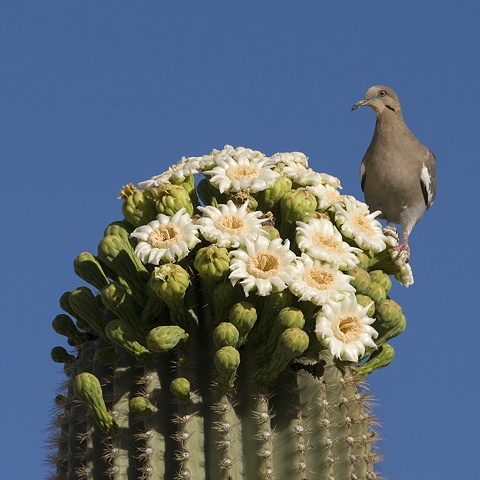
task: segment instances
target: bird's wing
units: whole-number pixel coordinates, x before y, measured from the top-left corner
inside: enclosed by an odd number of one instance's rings
[[[361,188],[363,192],[364,190],[366,176],[365,171],[365,165],[364,161],[361,162],[360,171],[360,178]]]
[[[424,162],[423,162],[420,179],[420,183],[423,196],[427,210],[433,204],[436,192],[436,158],[434,154],[427,148],[427,155]]]

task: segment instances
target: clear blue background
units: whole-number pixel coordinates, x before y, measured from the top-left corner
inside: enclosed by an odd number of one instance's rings
[[[392,342],[397,352],[393,365],[369,377],[383,436],[381,473],[389,479],[478,479],[479,403],[478,231],[480,35],[478,2],[448,2],[198,1],[154,2],[153,1],[2,1],[0,20],[0,139],[2,244],[1,339],[1,477],[8,480],[41,479],[47,476],[45,445],[54,395],[63,375],[50,358],[50,349],[66,342],[51,329],[51,320],[59,313],[58,296],[82,283],[73,273],[72,260],[81,251],[95,251],[105,226],[123,215],[117,195],[123,184],[140,181],[159,173],[182,156],[203,155],[227,143],[261,150],[267,154],[295,150],[306,152],[314,169],[340,176],[345,191],[363,199],[358,180],[359,163],[374,131],[374,113],[367,109],[349,111],[372,84],[387,84],[397,90],[409,128],[438,155],[438,193],[435,204],[414,230],[411,241],[415,285],[407,289],[398,284],[391,295],[402,304],[408,320],[407,331]]]

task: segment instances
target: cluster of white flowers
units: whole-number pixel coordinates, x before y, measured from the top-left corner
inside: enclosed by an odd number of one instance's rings
[[[244,191],[255,198],[255,194],[273,187],[280,176],[287,176],[293,183],[293,188],[303,188],[314,196],[318,205],[317,212],[324,212],[325,218],[312,218],[297,222],[293,250],[288,239],[278,238],[271,240],[263,226],[266,212],[248,210],[248,199],[241,207],[229,200],[224,204],[199,206],[200,218],[195,221],[183,209],[171,217],[161,214],[153,221],[136,229],[130,236],[137,239],[136,254],[144,263],[159,264],[180,261],[201,241],[229,249],[231,260],[229,278],[233,285],[240,284],[246,297],[253,293],[261,297],[288,289],[302,301],[309,301],[320,308],[316,318],[316,334],[320,342],[329,348],[333,355],[344,360],[356,361],[363,356],[366,348],[375,347],[374,339],[378,334],[371,325],[375,321],[367,316],[368,307],[358,305],[348,271],[357,265],[361,251],[381,252],[393,243],[391,238],[386,238],[376,217],[380,212],[370,212],[367,205],[338,191],[341,187],[338,179],[329,175],[315,172],[309,168],[307,156],[299,152],[278,153],[268,158],[260,152],[241,147],[235,148],[228,145],[221,151],[215,150],[207,156],[184,158],[167,172],[139,184],[143,189],[151,190],[170,182],[178,183],[200,171],[220,194],[229,195]],[[396,278],[413,283],[409,266],[405,265],[401,275]]]

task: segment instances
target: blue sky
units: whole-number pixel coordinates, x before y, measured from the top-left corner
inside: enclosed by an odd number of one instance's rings
[[[249,147],[271,154],[280,151],[304,151],[314,169],[339,176],[345,192],[363,199],[358,180],[359,165],[374,128],[374,114],[369,110],[349,111],[371,85],[386,84],[397,90],[407,124],[438,158],[438,192],[435,204],[413,231],[411,242],[415,284],[407,289],[398,284],[391,295],[402,305],[408,322],[406,332],[392,342],[397,354],[391,366],[370,376],[370,388],[376,400],[383,440],[380,445],[384,460],[379,469],[388,480],[438,478],[478,479],[478,463],[473,453],[478,443],[480,389],[478,379],[479,324],[475,290],[479,287],[476,242],[479,232],[478,218],[480,70],[478,62],[480,8],[476,1],[424,2],[221,1],[135,2],[101,0],[78,2],[48,1],[3,2],[0,20],[0,157],[3,230],[1,258],[3,268],[1,296],[3,332],[1,354],[2,479],[46,478],[48,468],[43,465],[50,409],[62,374],[50,358],[50,349],[65,342],[51,329],[51,320],[60,312],[58,296],[82,284],[73,271],[72,261],[80,251],[94,252],[107,224],[122,217],[117,194],[123,185],[147,179],[186,155],[203,155],[226,144]]]

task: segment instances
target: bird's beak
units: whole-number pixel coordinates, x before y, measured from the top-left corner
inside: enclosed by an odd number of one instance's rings
[[[362,100],[353,105],[351,109],[353,111],[363,106],[368,105],[369,101],[365,99],[362,99]]]

